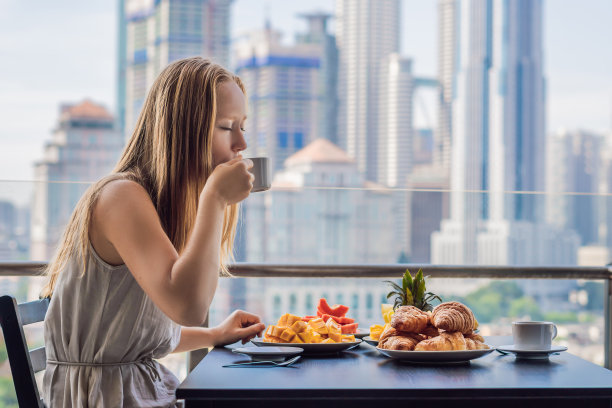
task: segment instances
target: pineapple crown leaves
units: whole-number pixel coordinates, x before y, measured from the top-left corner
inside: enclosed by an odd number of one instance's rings
[[[426,285],[425,281],[428,277],[423,277],[423,273],[421,269],[419,269],[414,279],[407,268],[402,278],[402,286],[400,286],[396,283],[391,281],[384,281],[391,286],[393,290],[388,293],[387,299],[394,297],[394,310],[403,305],[412,305],[424,311],[431,311],[433,308],[430,302],[436,300],[442,302],[442,299],[437,295],[431,292],[426,292]]]

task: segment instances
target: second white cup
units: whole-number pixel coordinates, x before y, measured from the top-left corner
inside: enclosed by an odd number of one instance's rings
[[[557,335],[557,328],[552,322],[536,321],[519,321],[512,324],[512,330],[514,341],[514,347],[518,349],[529,350],[546,350],[551,349],[552,341]]]

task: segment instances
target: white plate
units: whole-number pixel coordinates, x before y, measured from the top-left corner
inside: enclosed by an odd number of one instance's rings
[[[330,354],[344,351],[357,346],[362,342],[357,338],[355,342],[335,343],[273,343],[265,342],[262,340],[254,339],[250,341],[257,346],[262,347],[298,347],[303,349],[305,354]]]
[[[391,358],[409,362],[422,363],[433,363],[437,364],[458,363],[463,363],[483,356],[490,353],[496,349],[490,346],[490,349],[478,350],[444,351],[416,351],[394,350],[388,350],[377,347],[375,348],[382,354]]]
[[[232,352],[249,355],[253,361],[284,361],[286,357],[292,356],[300,354],[304,351],[301,347],[268,347],[264,348],[260,347],[241,347],[232,349]]]
[[[498,346],[496,349],[503,353],[510,353],[515,354],[517,358],[524,359],[548,359],[551,354],[558,353],[568,350],[566,346],[551,346],[551,348],[546,350],[536,350],[520,349],[513,345]]]
[[[363,338],[363,342],[364,340],[366,343],[376,347],[379,343],[379,341],[377,340],[372,339],[370,336],[367,336]]]

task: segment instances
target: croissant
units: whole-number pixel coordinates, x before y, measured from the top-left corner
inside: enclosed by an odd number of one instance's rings
[[[465,338],[466,346],[467,350],[471,350],[488,349],[489,347],[485,344],[481,342],[471,338]]]
[[[415,346],[421,342],[422,337],[418,335],[410,335],[408,336],[393,336],[389,337],[382,341],[380,341],[378,347],[383,349],[394,350],[405,350],[410,351],[414,350]]]
[[[424,340],[418,343],[415,347],[414,351],[442,351],[463,350],[467,350],[466,340],[460,332],[442,332],[439,336]]]
[[[435,337],[439,335],[440,333],[439,329],[430,324],[428,324],[425,329],[424,329],[419,333],[428,337]]]
[[[484,343],[485,340],[484,339],[480,334],[474,332],[469,334],[464,334],[464,337],[467,339],[471,339],[479,342]]]
[[[428,336],[424,336],[419,334],[401,331],[397,330],[389,325],[386,325],[384,330],[383,331],[380,335],[378,341],[379,339],[379,343],[387,338],[395,336],[399,336],[418,337],[419,341],[426,338]]]
[[[428,314],[413,306],[400,306],[395,312],[389,325],[399,331],[413,333],[420,333],[426,328],[429,321],[429,316]]]
[[[397,330],[392,327],[390,325],[386,326],[384,327],[386,327],[381,334],[379,338],[379,345],[386,339],[393,336],[397,336],[398,334]]]
[[[434,308],[431,318],[433,325],[438,328],[450,332],[454,332],[456,331],[467,334],[472,333],[475,326],[475,318],[471,310],[466,306],[458,302],[446,302],[440,304]]]

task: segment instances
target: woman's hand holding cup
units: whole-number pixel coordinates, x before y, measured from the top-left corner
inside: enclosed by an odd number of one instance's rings
[[[245,199],[250,193],[253,186],[254,175],[248,170],[254,166],[250,159],[244,159],[240,154],[237,157],[225,163],[219,164],[213,171],[207,182],[203,191],[213,191],[225,206],[237,203]]]

